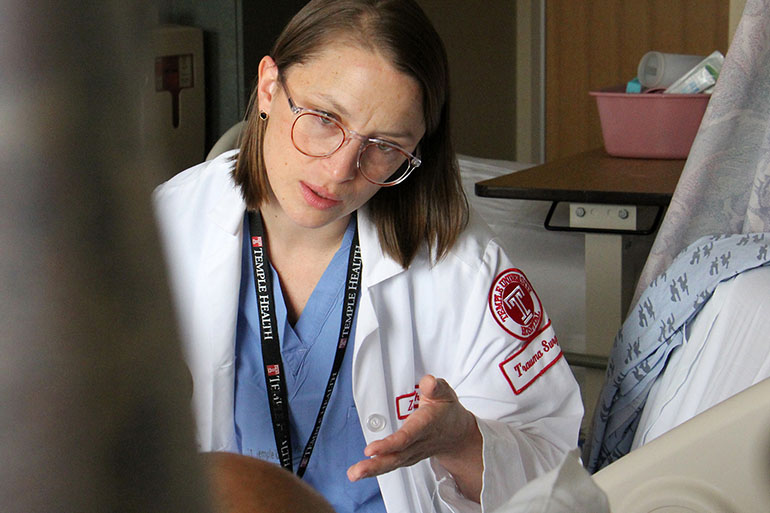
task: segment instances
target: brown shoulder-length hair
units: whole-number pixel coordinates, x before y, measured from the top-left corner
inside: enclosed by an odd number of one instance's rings
[[[290,21],[277,40],[271,54],[279,70],[285,73],[291,66],[309,61],[331,43],[347,41],[387,56],[396,69],[414,78],[421,86],[426,133],[418,145],[422,164],[400,185],[381,188],[368,202],[369,212],[377,228],[380,242],[385,252],[406,268],[412,262],[422,245],[426,244],[432,259],[438,260],[447,254],[468,222],[468,203],[462,188],[460,173],[450,136],[449,109],[449,80],[447,58],[443,43],[425,14],[414,0],[312,0]],[[245,126],[233,174],[249,208],[256,209],[266,199],[269,188],[261,151],[267,122],[259,118],[256,86],[250,99]]]

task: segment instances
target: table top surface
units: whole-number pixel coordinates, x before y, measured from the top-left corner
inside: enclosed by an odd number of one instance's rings
[[[502,198],[616,204],[655,205],[664,206],[668,205],[686,161],[682,159],[673,160],[624,158],[612,157],[601,148],[560,159],[520,171],[477,182],[475,186],[476,196]]]

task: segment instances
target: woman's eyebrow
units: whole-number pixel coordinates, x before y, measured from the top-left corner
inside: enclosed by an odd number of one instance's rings
[[[350,118],[350,112],[342,105],[332,96],[324,93],[319,93],[314,97],[328,106],[336,117]],[[373,135],[368,135],[371,137],[385,139],[407,139],[411,140],[416,138],[416,135],[408,130],[406,131],[392,131],[378,132]]]
[[[378,132],[376,138],[386,139],[391,140],[401,139],[408,140],[412,140],[417,139],[417,136],[411,132],[407,131],[408,132]]]
[[[343,117],[350,117],[349,111],[343,106],[333,97],[324,93],[320,93],[315,95],[318,99],[325,103],[332,109],[333,113]]]

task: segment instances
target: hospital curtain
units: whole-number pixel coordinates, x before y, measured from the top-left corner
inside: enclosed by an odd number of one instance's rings
[[[722,71],[667,212],[637,285],[633,303],[652,280],[667,268],[682,249],[702,236],[713,234],[727,234],[770,231],[770,94],[770,0],[749,0],[727,54]]]

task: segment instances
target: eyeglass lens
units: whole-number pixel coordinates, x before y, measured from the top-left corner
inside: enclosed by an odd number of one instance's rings
[[[338,123],[331,118],[312,113],[306,112],[297,117],[292,128],[292,138],[297,149],[308,156],[321,157],[329,156],[336,152],[342,145],[345,139],[345,131]],[[366,178],[378,184],[389,184],[399,181],[404,175],[410,171],[409,156],[394,145],[384,143],[376,143],[370,141],[360,150],[358,163],[359,169]]]

